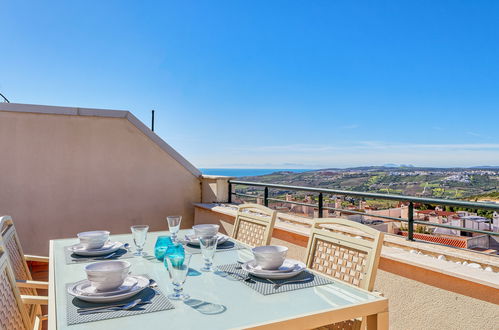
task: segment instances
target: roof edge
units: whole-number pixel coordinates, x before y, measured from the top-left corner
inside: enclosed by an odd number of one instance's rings
[[[113,118],[121,118],[126,119],[134,126],[180,164],[196,177],[201,177],[202,173],[193,165],[172,147],[150,129],[129,111],[125,110],[98,109],[92,108],[67,107],[61,106],[55,106],[28,104],[11,103],[0,103],[0,111],[17,112],[43,114],[67,115],[80,116],[91,116]]]
[[[144,134],[148,137],[162,149],[179,163],[188,170],[196,177],[200,178],[202,175],[201,171],[192,164],[154,132],[141,121],[130,112],[127,112],[126,119]]]

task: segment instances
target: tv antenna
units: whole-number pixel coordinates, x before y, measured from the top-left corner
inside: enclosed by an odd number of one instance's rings
[[[1,93],[0,92],[0,96],[3,100],[0,102],[6,103],[10,103],[10,101]]]

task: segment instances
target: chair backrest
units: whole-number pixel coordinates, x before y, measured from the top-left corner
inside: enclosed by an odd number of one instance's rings
[[[324,274],[370,291],[373,290],[379,259],[384,237],[383,233],[365,225],[349,220],[338,218],[318,218],[314,220],[308,245],[307,252],[307,267]]]
[[[242,204],[238,206],[238,210],[233,230],[232,237],[242,242],[251,246],[259,246],[268,245],[270,242],[274,225],[276,220],[277,212],[267,207],[257,204]]]
[[[0,247],[3,247],[9,259],[9,263],[12,268],[16,280],[32,280],[31,273],[24,256],[23,250],[12,219],[10,216],[2,216],[0,219]],[[34,320],[39,308],[37,305],[27,305],[27,309],[31,319]],[[19,288],[22,295],[37,295],[36,289],[31,288]]]
[[[30,271],[24,256],[23,250],[12,219],[10,216],[2,216],[0,219],[0,235],[3,242],[4,247],[10,260],[9,260],[14,272],[15,276],[17,280],[30,280],[32,279]],[[27,292],[22,294],[32,294]]]
[[[10,266],[8,257],[6,252],[0,246],[0,329],[4,329],[23,330],[31,328],[31,322],[21,298],[20,293],[17,287],[14,274]]]

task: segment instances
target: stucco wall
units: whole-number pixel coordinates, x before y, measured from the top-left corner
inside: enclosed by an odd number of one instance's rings
[[[25,252],[48,255],[48,239],[72,237],[79,231],[101,229],[106,229],[114,233],[126,233],[132,224],[149,224],[152,230],[163,230],[167,228],[165,220],[167,215],[180,214],[184,216],[183,228],[192,225],[194,213],[192,203],[201,201],[200,179],[154,142],[126,118],[114,118],[98,116],[63,115],[0,111],[0,215],[12,215]]]
[[[385,297],[389,297],[390,329],[403,330],[422,330],[433,329],[494,330],[499,328],[499,306],[495,304],[446,290],[382,270],[378,270],[375,286],[375,290],[383,293]]]

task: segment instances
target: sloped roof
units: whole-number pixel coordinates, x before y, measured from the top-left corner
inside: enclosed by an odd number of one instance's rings
[[[58,106],[36,105],[30,104],[8,103],[0,103],[0,111],[19,112],[43,114],[68,115],[79,116],[88,116],[114,118],[122,118],[127,120],[169,155],[196,177],[200,177],[202,174],[199,170],[150,129],[129,111],[123,110],[96,109],[90,108],[66,107]]]
[[[415,213],[434,215],[441,216],[449,217],[447,216],[452,216],[458,214],[455,212],[446,211],[428,210],[419,210]]]

